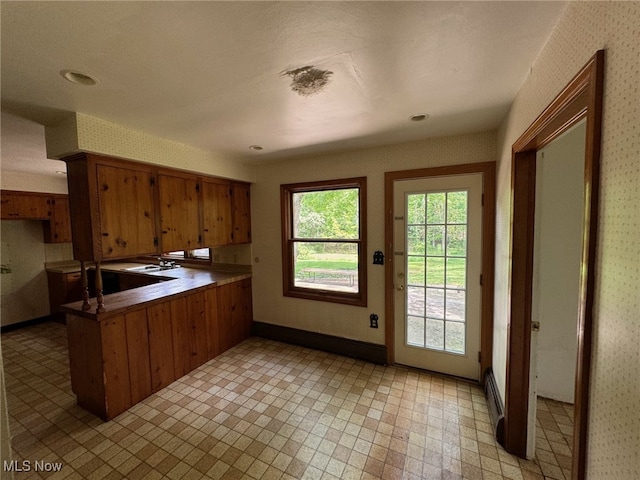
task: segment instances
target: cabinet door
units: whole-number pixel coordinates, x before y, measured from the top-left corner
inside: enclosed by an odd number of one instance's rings
[[[0,192],[0,211],[2,219],[16,219],[20,217],[20,207],[19,203],[18,196],[12,193],[4,192]]]
[[[149,346],[149,338],[147,318],[147,309],[140,309],[135,311],[125,314],[126,342],[128,355],[129,367],[130,391],[132,404],[136,404],[152,394],[152,385]]]
[[[35,194],[16,192],[1,192],[0,202],[2,219],[49,219],[51,212],[50,206],[47,197]]]
[[[233,191],[233,203],[234,211],[233,224],[234,228],[233,239],[233,243],[251,243],[251,228],[250,205],[250,191],[249,186],[241,185],[235,185]]]
[[[241,281],[231,283],[218,287],[218,308],[219,338],[220,354],[249,337],[253,313],[252,310],[251,279],[246,279]]]
[[[233,227],[232,221],[231,184],[220,183],[203,182],[202,186],[203,190],[203,218],[204,222],[203,235],[203,246],[207,247],[211,247],[231,244]]]
[[[237,282],[239,287],[237,293],[239,297],[239,303],[238,301],[239,308],[240,322],[239,320],[241,330],[243,335],[242,340],[251,337],[251,327],[253,320],[252,297],[252,283],[250,278]]]
[[[151,306],[147,310],[148,332],[148,339],[152,387],[152,391],[156,392],[170,384],[176,379],[174,365],[174,359],[172,322],[170,302],[165,302]]]
[[[80,272],[66,273],[61,273],[48,271],[47,274],[50,311],[53,314],[59,312],[61,305],[77,301],[82,300],[83,296],[83,292],[81,276]]]
[[[44,223],[44,227],[45,243],[66,243],[72,241],[71,221],[70,220],[69,202],[68,198],[56,197],[50,200],[51,204],[51,217],[50,221]]]
[[[154,200],[151,174],[147,172],[117,167],[97,165],[97,174],[101,232],[102,258],[120,258],[146,254],[158,254],[156,230],[154,216]]]
[[[205,290],[205,315],[206,321],[207,341],[208,359],[211,359],[217,356],[220,352],[219,342],[220,336],[220,329],[218,307],[218,288],[214,286]]]
[[[219,335],[218,339],[219,353],[222,353],[230,348],[234,345],[233,330],[233,320],[234,298],[233,292],[235,288],[233,283],[231,283],[218,287],[218,315]]]
[[[201,245],[201,240],[199,214],[199,183],[195,177],[191,178],[159,175],[159,186],[162,240],[162,252],[198,249]]]

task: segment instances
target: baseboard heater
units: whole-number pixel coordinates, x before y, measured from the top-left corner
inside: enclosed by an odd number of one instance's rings
[[[490,367],[485,373],[484,378],[484,388],[489,408],[490,415],[496,440],[502,445],[504,445],[504,407],[497,386],[493,371]]]
[[[359,341],[313,332],[261,322],[252,322],[252,334],[256,336],[314,349],[356,358],[378,364],[386,364],[386,346]]]

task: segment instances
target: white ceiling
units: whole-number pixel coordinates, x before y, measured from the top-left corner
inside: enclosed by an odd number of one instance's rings
[[[77,111],[158,136],[247,161],[259,161],[496,129],[566,6],[566,2],[87,2],[1,2],[2,110],[40,124],[54,123],[69,112]],[[314,96],[300,96],[290,89],[291,78],[283,72],[309,65],[333,72],[327,86]],[[3,169],[23,169],[25,162],[14,162],[6,154],[6,142],[26,141],[23,122],[2,118]],[[98,78],[99,84],[92,87],[70,84],[58,72],[69,68]],[[429,113],[427,121],[411,122],[407,118],[414,113]],[[248,150],[252,143],[265,146],[261,153]]]

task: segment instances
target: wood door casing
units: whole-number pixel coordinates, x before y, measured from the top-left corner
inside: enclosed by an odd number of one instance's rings
[[[138,255],[159,253],[155,244],[156,236],[156,230],[154,216],[154,199],[151,176],[149,172],[103,165],[97,165],[98,192],[101,232],[102,258],[115,258],[130,257]]]
[[[201,247],[200,218],[200,203],[199,196],[200,184],[197,177],[183,177],[163,175],[158,175],[159,189],[162,241],[162,252],[197,249]]]
[[[529,267],[534,231],[530,212],[535,206],[535,153],[561,135],[585,117],[586,123],[582,264],[577,335],[578,347],[574,414],[572,480],[582,480],[586,476],[587,436],[595,288],[598,209],[599,166],[601,147],[602,109],[604,81],[604,50],[599,50],[593,56],[540,115],[522,134],[512,146],[512,204],[511,219],[512,227],[509,291],[511,299],[507,350],[505,408],[505,450],[521,457],[526,455],[528,420],[528,404],[529,382],[522,381],[530,375],[531,304],[532,271]],[[516,248],[521,250],[521,255],[516,255]],[[517,303],[518,297],[525,305]]]

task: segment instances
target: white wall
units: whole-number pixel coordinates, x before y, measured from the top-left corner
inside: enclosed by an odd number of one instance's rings
[[[537,335],[537,395],[569,403],[574,403],[574,393],[577,347],[577,325],[582,239],[584,180],[584,163],[586,122],[581,123],[537,153],[536,172],[536,185],[533,304],[532,320],[540,322],[541,328]]]
[[[508,290],[511,184],[511,146],[516,140],[598,49],[606,49],[600,190],[594,317],[594,346],[592,362],[587,457],[587,479],[640,479],[639,445],[640,419],[640,321],[640,195],[640,161],[638,155],[640,89],[639,57],[640,2],[571,2],[517,95],[498,135],[499,162],[497,176],[496,272],[494,343],[493,365],[500,391],[504,399],[509,296]]]
[[[0,224],[1,246],[0,261],[2,265],[2,272],[0,276],[1,285],[0,310],[0,322],[3,326],[44,316],[50,314],[47,279],[44,267],[46,259],[42,225],[42,221],[1,220]]]
[[[258,321],[280,325],[378,344],[384,344],[384,266],[372,265],[373,251],[384,250],[384,172],[447,165],[495,161],[495,131],[455,137],[442,138],[315,157],[296,159],[256,166],[256,182],[252,187],[252,210],[253,254],[259,261],[253,265],[254,318]],[[280,184],[346,178],[357,176],[367,176],[368,252],[368,308],[286,297],[282,296],[282,267],[280,205]],[[379,329],[370,329],[368,319],[371,312],[379,315]]]
[[[11,190],[49,193],[66,194],[68,193],[66,176],[61,176],[55,177],[48,175],[39,175],[26,173],[6,171],[3,170],[0,179],[0,188],[4,190]]]

